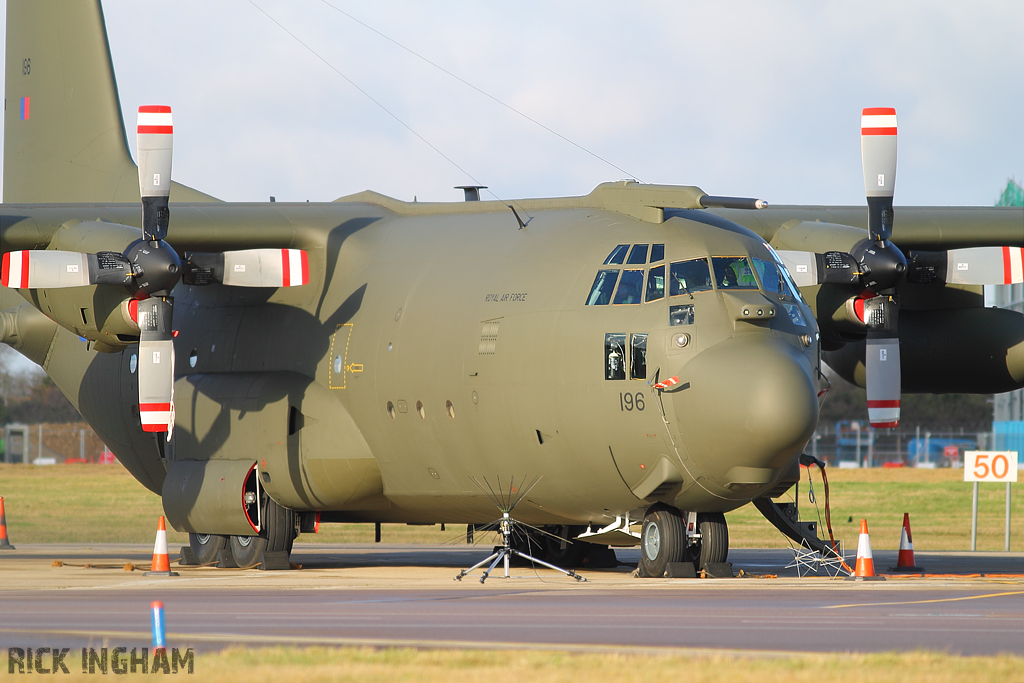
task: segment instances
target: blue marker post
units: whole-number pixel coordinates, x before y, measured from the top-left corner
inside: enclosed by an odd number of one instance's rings
[[[151,603],[152,613],[153,652],[155,657],[157,653],[164,652],[166,648],[164,624],[163,603],[159,601],[155,601]]]

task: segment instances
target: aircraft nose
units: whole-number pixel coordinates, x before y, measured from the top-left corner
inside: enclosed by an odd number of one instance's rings
[[[691,387],[673,393],[673,406],[687,451],[699,462],[705,475],[734,490],[772,482],[780,468],[788,468],[812,434],[818,420],[818,406],[813,369],[809,360],[794,347],[777,339],[751,335],[727,340],[700,353],[683,368],[679,378]]]

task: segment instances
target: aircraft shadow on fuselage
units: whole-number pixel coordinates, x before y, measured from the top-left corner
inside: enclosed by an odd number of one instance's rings
[[[168,456],[173,459],[175,451],[189,453],[190,458],[202,460],[214,456],[234,434],[232,411],[236,412],[239,419],[249,412],[262,410],[269,404],[288,398],[290,405],[301,406],[303,389],[315,381],[317,365],[327,356],[332,336],[339,326],[351,320],[362,306],[367,284],[360,285],[321,323],[320,314],[336,274],[341,247],[349,236],[375,222],[376,218],[351,219],[332,229],[326,237],[324,286],[318,298],[316,313],[312,315],[298,307],[267,302],[276,290],[267,288],[241,290],[214,285],[180,296],[182,323],[188,324],[188,300],[195,295],[202,296],[204,302],[228,302],[247,311],[260,310],[255,321],[240,322],[235,336],[234,361],[230,372],[193,373],[185,378],[195,389],[190,405],[176,407],[188,410],[191,424],[195,424],[198,399],[201,395],[220,406],[206,437],[199,438],[183,429],[176,429],[172,445],[162,447],[157,440],[164,436],[143,433],[137,423],[137,412],[127,413],[138,394],[137,378],[129,369],[129,358],[139,350],[134,345],[117,354],[94,354],[85,371],[79,390],[78,404],[83,415],[109,444],[131,473],[153,491],[160,492],[165,471],[159,460],[160,449],[169,448]],[[262,375],[287,374],[302,381],[278,382],[279,391],[272,381],[256,402],[244,396],[215,396],[204,392],[202,379],[214,376]],[[288,440],[288,470],[297,490],[301,490],[301,466],[297,444]],[[188,369],[189,330],[183,330],[181,343],[176,342],[176,374],[179,378]],[[246,343],[266,361],[246,367]],[[119,396],[126,410],[110,411],[110,396]]]

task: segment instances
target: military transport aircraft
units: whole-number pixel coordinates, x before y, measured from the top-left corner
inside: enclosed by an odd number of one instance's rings
[[[729,538],[723,513],[753,501],[762,507],[798,481],[798,458],[815,427],[825,381],[821,361],[867,389],[871,421],[881,427],[898,423],[900,392],[1000,392],[1024,386],[1024,315],[984,307],[980,284],[1023,281],[1024,209],[1012,208],[892,208],[896,160],[896,111],[865,108],[861,128],[867,207],[766,206],[761,200],[710,196],[698,188],[609,181],[583,196],[482,202],[470,187],[464,203],[407,203],[368,191],[327,203],[230,204],[171,182],[171,107],[142,105],[137,111],[138,169],[130,157],[98,0],[8,0],[0,338],[41,366],[137,479],[160,496],[173,528],[188,532],[196,560],[252,565],[268,552],[289,553],[295,536],[328,521],[485,524],[499,515],[475,481],[537,481],[515,511],[519,518],[567,540],[640,545],[643,573],[660,577],[669,561],[724,562]],[[550,543],[548,558],[570,565],[585,543]]]

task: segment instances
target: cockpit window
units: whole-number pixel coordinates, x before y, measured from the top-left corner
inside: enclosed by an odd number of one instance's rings
[[[748,260],[744,257],[713,257],[712,259],[715,275],[715,280],[719,289],[758,289],[758,285]]]
[[[664,244],[654,244],[651,246],[650,263],[656,263],[664,260]]]
[[[616,304],[640,304],[643,286],[644,270],[624,270],[620,279],[613,303]]]
[[[647,262],[648,244],[637,244],[632,247],[626,264],[635,265],[641,265]]]
[[[685,305],[670,306],[669,313],[669,322],[670,326],[687,325],[692,325],[694,322],[694,304],[687,304]]]
[[[646,303],[662,299],[665,295],[665,265],[660,265],[650,269],[648,276],[645,298]]]
[[[773,262],[765,261],[754,257],[753,261],[759,278],[765,291],[780,294],[785,292],[781,275],[778,266]]]
[[[670,267],[669,286],[669,294],[673,296],[711,290],[712,286],[709,267],[706,259],[701,258],[692,260],[672,263]]]
[[[806,303],[799,288],[792,279],[791,275],[781,261],[776,261],[784,286],[784,292],[790,297],[796,300]]]
[[[618,275],[619,270],[600,270],[597,275],[587,300],[586,305],[606,305],[610,303],[612,295]]]
[[[604,262],[605,265],[614,264],[623,264],[629,247],[628,243],[623,245],[618,245],[609,255]]]

